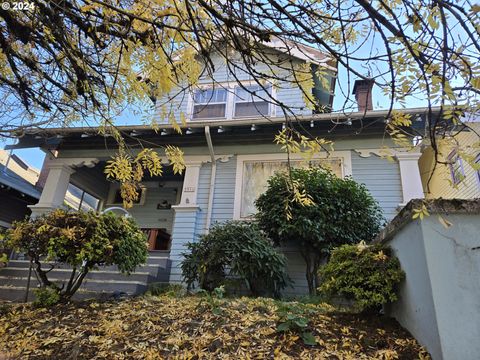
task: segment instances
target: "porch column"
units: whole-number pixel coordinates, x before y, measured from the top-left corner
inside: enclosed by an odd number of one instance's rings
[[[63,206],[65,196],[69,183],[71,174],[76,170],[62,162],[52,161],[49,165],[49,172],[39,201],[37,204],[29,206],[32,211],[32,218],[60,207]]]
[[[172,283],[181,283],[183,279],[180,265],[183,259],[182,253],[187,250],[186,243],[194,241],[197,216],[198,211],[200,210],[197,204],[197,198],[199,181],[199,177],[202,161],[190,161],[186,160],[186,166],[183,186],[181,198],[179,205],[172,206],[175,212],[170,253],[171,268],[169,282]]]
[[[421,177],[418,161],[422,153],[398,152],[395,155],[399,163],[401,179],[403,198],[403,202],[399,206],[404,206],[412,199],[423,199],[424,197],[423,187]]]

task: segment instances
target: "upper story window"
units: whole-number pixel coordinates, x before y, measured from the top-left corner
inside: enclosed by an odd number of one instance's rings
[[[249,86],[245,86],[245,88],[238,86],[235,87],[235,96],[234,100],[235,102],[234,117],[241,117],[254,116],[259,115],[266,116],[270,115],[270,103],[266,100],[268,100],[268,93],[272,94],[271,93],[271,86],[264,89],[259,85],[253,85]]]
[[[449,162],[449,166],[452,182],[455,185],[459,184],[464,178],[465,176],[462,159],[460,157],[454,150],[448,157]]]
[[[246,117],[265,116],[273,116],[273,111],[274,107],[269,100],[270,96],[274,96],[274,88],[270,85],[262,86],[258,84],[243,84],[241,87],[238,83],[225,84],[218,88],[211,88],[199,89],[194,92],[192,99],[192,104],[190,108],[192,120],[209,119],[230,119]]]
[[[200,89],[195,91],[194,98],[194,103],[192,115],[192,119],[220,118],[224,118],[226,114],[227,90],[223,88],[215,89],[211,88],[209,89]]]

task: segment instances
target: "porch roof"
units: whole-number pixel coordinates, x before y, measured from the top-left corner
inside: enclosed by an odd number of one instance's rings
[[[4,165],[0,164],[0,184],[7,187],[11,188],[21,193],[29,196],[35,199],[39,199],[40,197],[41,191],[36,187],[18,175],[14,172],[4,166]]]
[[[154,130],[150,125],[129,125],[117,127],[128,143],[133,146],[138,143],[138,139],[152,143],[152,147],[169,144],[183,146],[205,145],[204,127],[209,126],[212,130],[212,138],[217,144],[222,143],[250,144],[265,141],[272,142],[272,135],[280,129],[287,120],[283,117],[254,117],[231,120],[190,121],[185,126],[181,126],[183,135],[177,134],[171,124],[159,124],[159,130]],[[362,135],[366,136],[381,135],[385,130],[385,120],[389,113],[388,109],[363,112],[318,114],[307,116],[298,116],[290,120],[296,128],[305,133],[315,136],[330,138],[354,136]],[[46,149],[67,149],[94,148],[115,147],[115,141],[111,136],[99,134],[99,127],[64,127],[62,128],[25,129],[17,144],[8,146],[5,148],[19,148],[40,147]],[[411,108],[399,110],[414,116],[414,125],[423,127],[429,108]],[[437,114],[441,108],[434,107],[432,113]]]

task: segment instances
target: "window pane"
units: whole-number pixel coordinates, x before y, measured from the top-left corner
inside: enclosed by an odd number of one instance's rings
[[[249,102],[245,103],[236,103],[235,108],[235,112],[234,116],[237,117],[249,116],[262,115],[266,116],[269,115],[269,103],[265,102]]]
[[[64,201],[66,205],[74,209],[74,210],[78,210],[80,206],[80,203],[83,191],[79,188],[72,184],[69,184],[67,190]]]
[[[479,187],[480,185],[480,168],[476,168],[478,169],[476,172],[476,174]],[[480,155],[478,155],[475,161],[475,164],[480,167]]]
[[[99,202],[99,199],[88,193],[85,193],[84,196],[81,207],[81,209],[85,211],[92,210],[97,210]]]
[[[262,115],[266,116],[269,115],[269,103],[265,100],[268,96],[267,92],[270,92],[271,88],[270,85],[265,91],[261,86],[257,85],[253,85],[249,86],[246,86],[246,90],[238,86],[235,89],[235,106],[234,117],[240,117]],[[255,92],[258,96],[251,94]]]
[[[266,101],[263,99],[268,99],[268,94],[271,93],[271,87],[272,86],[268,85],[263,88],[259,85],[252,85],[248,86],[245,86],[245,89],[239,86],[235,87],[235,103],[244,102],[251,102],[256,101],[261,102]],[[254,93],[260,96],[252,95]]]
[[[449,161],[453,161],[454,162],[449,164],[450,171],[453,184],[456,185],[460,183],[463,180],[464,176],[464,172],[463,167],[462,160],[454,151],[449,157]]]
[[[193,119],[208,118],[221,118],[225,117],[225,111],[226,107],[225,104],[219,104],[215,105],[195,105],[193,111]]]
[[[242,188],[242,199],[240,215],[243,218],[250,216],[256,213],[256,209],[254,203],[257,198],[266,190],[268,180],[275,172],[289,169],[286,161],[280,160],[278,161],[257,161],[245,162],[244,165]],[[304,168],[310,166],[316,166],[321,165],[330,169],[337,177],[342,177],[342,163],[341,159],[321,159],[317,160],[313,160],[308,163],[304,161],[292,161],[291,166],[298,168]]]
[[[195,104],[204,104],[213,103],[226,102],[227,93],[226,89],[203,89],[199,90],[196,90],[194,96],[194,100]]]
[[[243,181],[243,189],[241,209],[241,217],[247,217],[256,213],[256,209],[254,203],[258,196],[266,190],[267,181],[276,171],[285,170],[287,169],[287,163],[283,161],[278,161],[274,162],[244,162]]]

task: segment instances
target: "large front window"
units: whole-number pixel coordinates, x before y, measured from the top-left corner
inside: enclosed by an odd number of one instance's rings
[[[284,160],[256,160],[248,161],[243,161],[241,185],[241,190],[239,218],[247,218],[256,213],[255,200],[267,189],[267,182],[269,178],[279,171],[283,171],[288,169],[288,162]],[[320,165],[328,167],[336,176],[343,177],[342,160],[339,158],[331,158],[327,159],[317,159],[313,160],[308,163],[300,160],[291,161],[291,165],[297,168]]]

